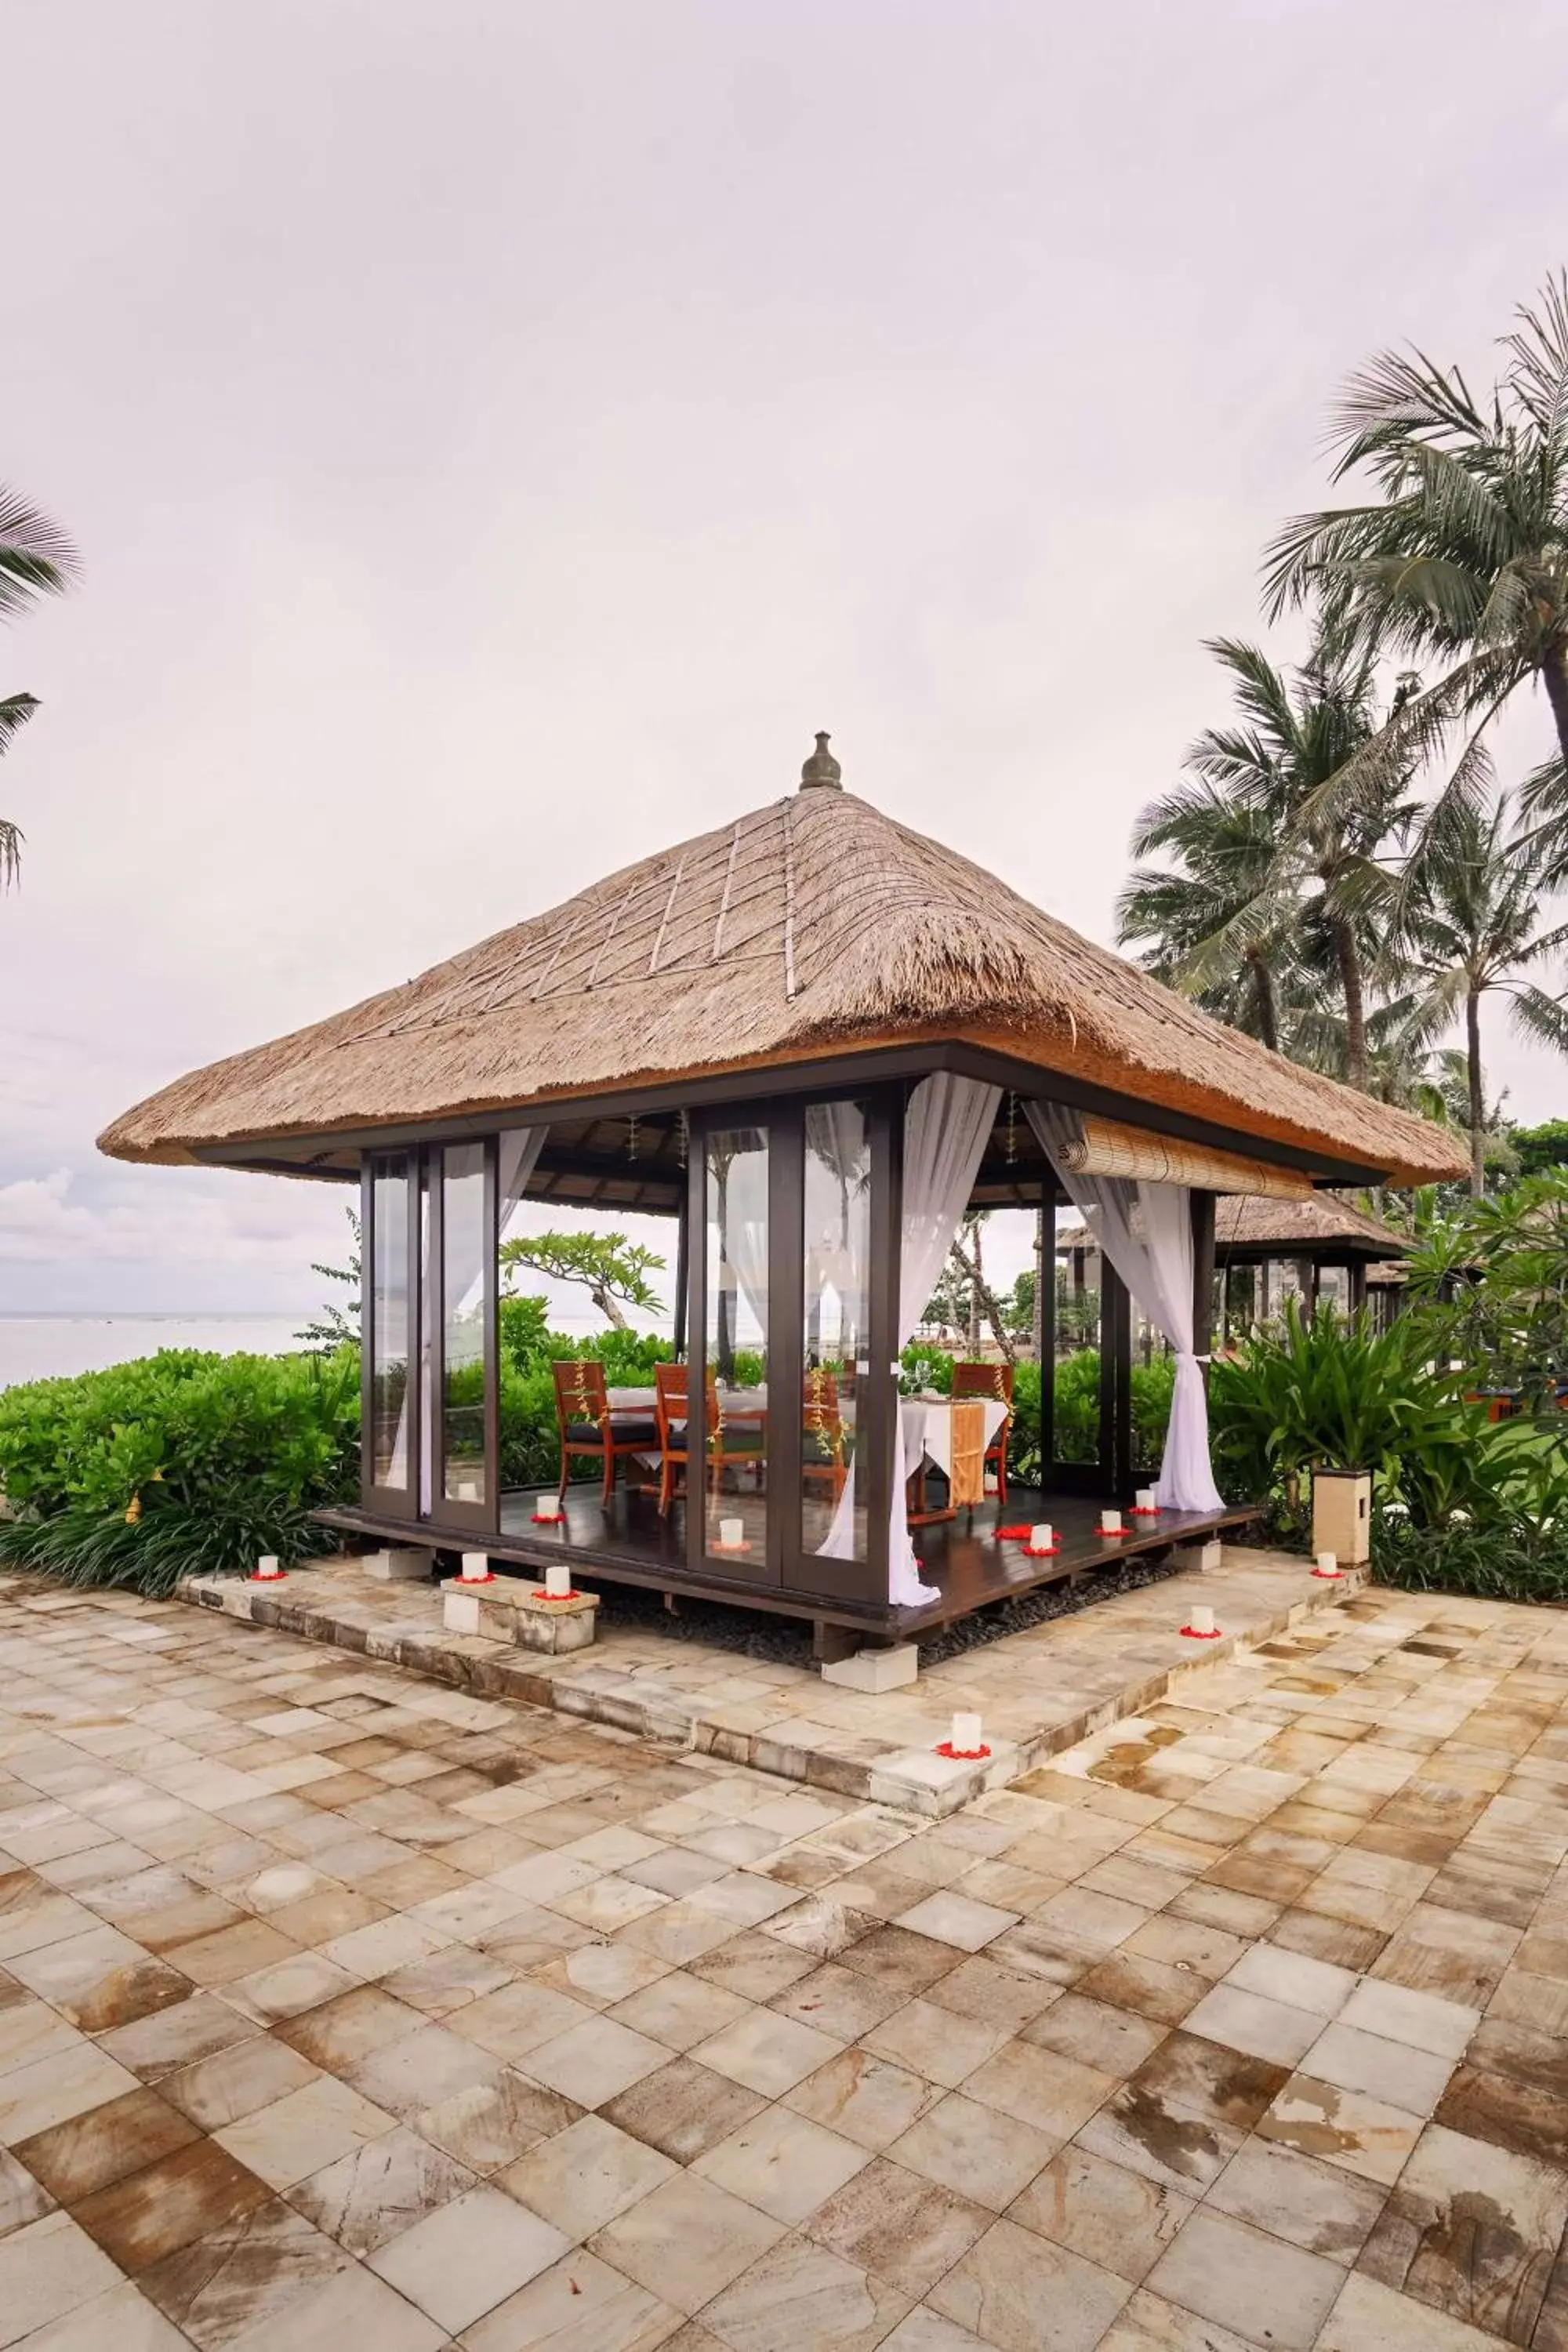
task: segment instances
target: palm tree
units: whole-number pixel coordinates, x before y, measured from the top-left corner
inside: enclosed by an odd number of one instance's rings
[[[1144,811],[1132,844],[1137,857],[1163,853],[1178,861],[1173,867],[1139,866],[1131,873],[1117,904],[1120,943],[1142,948],[1143,966],[1168,985],[1182,986],[1196,962],[1211,975],[1196,992],[1206,1010],[1279,1051],[1282,973],[1290,953],[1292,911],[1287,898],[1273,905],[1268,888],[1279,853],[1278,834],[1268,810],[1195,779]],[[1205,949],[1222,936],[1231,944],[1220,969]]]
[[[1268,615],[1312,597],[1321,604],[1331,631],[1363,647],[1394,651],[1444,667],[1433,686],[1405,698],[1379,740],[1324,793],[1324,815],[1372,788],[1384,757],[1407,765],[1462,720],[1474,725],[1473,744],[1501,705],[1523,685],[1540,679],[1552,710],[1561,756],[1537,782],[1536,803],[1560,838],[1568,834],[1568,276],[1557,276],[1501,343],[1508,359],[1489,399],[1476,400],[1458,366],[1443,368],[1418,351],[1385,351],[1350,381],[1331,421],[1335,481],[1362,471],[1380,492],[1374,502],[1297,517],[1268,548],[1264,567]],[[1473,762],[1461,756],[1433,813],[1482,795]]]
[[[1401,797],[1408,771],[1400,762],[1384,762],[1378,791],[1363,790],[1355,807],[1322,815],[1325,789],[1379,732],[1372,654],[1349,654],[1321,644],[1291,678],[1249,644],[1220,638],[1208,646],[1233,677],[1240,724],[1205,732],[1186,756],[1193,780],[1144,810],[1134,834],[1134,856],[1174,850],[1185,871],[1134,873],[1119,908],[1122,940],[1154,938],[1153,969],[1163,959],[1175,982],[1195,995],[1216,985],[1253,996],[1253,1017],[1242,1024],[1273,1045],[1281,1042],[1277,979],[1282,961],[1327,955],[1342,1003],[1344,1076],[1363,1089],[1368,1082],[1367,1008],[1368,958],[1377,951],[1372,917],[1391,886],[1379,857],[1409,821],[1413,810]]]
[[[79,568],[73,544],[58,528],[14,492],[0,484],[0,617],[13,617],[44,594],[65,593]],[[37,707],[37,698],[23,691],[0,699],[0,754]],[[0,816],[0,887],[13,880],[17,873],[23,835],[15,823]]]
[[[1471,1140],[1471,1192],[1482,1193],[1487,1145],[1495,1121],[1486,1102],[1480,1026],[1480,1003],[1489,992],[1507,994],[1514,1025],[1522,1034],[1568,1054],[1568,1012],[1525,976],[1568,948],[1568,923],[1544,929],[1540,917],[1545,853],[1538,836],[1517,831],[1511,800],[1504,793],[1489,814],[1460,801],[1449,811],[1439,843],[1414,859],[1400,888],[1397,917],[1405,951],[1425,982],[1405,1029],[1409,1043],[1419,1044],[1441,1034],[1461,1014],[1464,1022],[1465,1120]]]

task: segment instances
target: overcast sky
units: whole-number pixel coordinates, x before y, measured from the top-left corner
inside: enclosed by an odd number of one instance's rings
[[[789,790],[816,727],[831,728],[848,785],[1105,940],[1132,817],[1226,706],[1202,637],[1256,629],[1258,549],[1279,518],[1324,496],[1321,420],[1337,381],[1375,347],[1408,336],[1486,374],[1512,307],[1568,256],[1560,11],[1535,0],[1060,6],[1039,0],[580,0],[569,8],[519,0],[9,0],[4,431],[0,471],[70,528],[85,554],[80,593],[0,635],[0,691],[29,687],[46,705],[0,768],[0,805],[28,835],[23,887],[0,902],[0,1309],[308,1307],[321,1291],[307,1262],[339,1242],[341,1195],[286,1181],[117,1167],[91,1146],[108,1118],[184,1069],[335,1009],[565,896],[604,871]],[[1568,1108],[1568,1071],[1509,1045],[1499,1019],[1489,1042],[1521,1118]],[[1521,762],[1547,747],[1541,708],[1516,726]]]

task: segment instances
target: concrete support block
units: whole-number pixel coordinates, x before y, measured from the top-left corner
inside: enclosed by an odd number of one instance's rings
[[[821,1678],[829,1684],[877,1695],[914,1684],[918,1673],[918,1648],[912,1643],[882,1648],[863,1648],[846,1659],[822,1664]]]
[[[442,1583],[444,1625],[448,1632],[509,1642],[547,1654],[561,1654],[589,1646],[595,1640],[599,1599],[595,1594],[575,1593],[563,1600],[549,1600],[525,1578],[501,1577],[488,1585],[450,1579]]]
[[[435,1556],[433,1550],[420,1548],[391,1548],[363,1556],[362,1562],[364,1574],[382,1580],[428,1580],[433,1570]]]
[[[1216,1571],[1222,1565],[1222,1544],[1218,1538],[1210,1538],[1200,1543],[1176,1546],[1173,1552],[1173,1559],[1177,1567],[1186,1570]]]

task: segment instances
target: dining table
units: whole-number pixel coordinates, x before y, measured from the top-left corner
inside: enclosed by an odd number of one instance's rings
[[[910,1525],[936,1524],[956,1516],[951,1506],[936,1512],[925,1509],[923,1474],[930,1465],[951,1479],[952,1460],[952,1398],[931,1391],[917,1396],[900,1396],[899,1405],[907,1479],[918,1506],[910,1515]],[[719,1390],[721,1408],[727,1422],[750,1421],[766,1422],[768,1391],[765,1384]],[[607,1398],[612,1416],[652,1413],[657,1394],[653,1388],[626,1386],[608,1388]],[[984,1450],[989,1448],[1011,1410],[1005,1402],[989,1397],[959,1401],[979,1404],[983,1412]],[[856,1417],[854,1398],[847,1397],[840,1407],[845,1427],[853,1428]]]
[[[952,1506],[935,1512],[925,1507],[924,1472],[929,1463],[951,1480],[952,1463],[952,1397],[930,1392],[899,1399],[907,1481],[917,1497],[917,1507],[908,1514],[910,1526],[929,1525],[949,1520],[956,1515]],[[984,1397],[959,1399],[959,1402],[978,1404],[982,1410],[984,1432],[983,1453],[989,1448],[1011,1410],[1005,1401]]]

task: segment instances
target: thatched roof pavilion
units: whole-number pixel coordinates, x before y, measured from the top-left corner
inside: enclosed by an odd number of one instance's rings
[[[1070,1083],[1088,1108],[1114,1096],[1158,1129],[1309,1164],[1314,1175],[1414,1183],[1463,1173],[1463,1157],[1447,1133],[1269,1053],[1026,901],[994,875],[842,789],[825,740],[799,791],[618,872],[403,984],[311,1025],[183,1077],[112,1122],[99,1145],[115,1158],[173,1164],[231,1160],[357,1170],[357,1137],[584,1098],[665,1087],[689,1100],[692,1084],[918,1044],[965,1045]]]
[[[1105,1557],[1089,1504],[1131,1492],[1128,1297],[1155,1297],[1179,1367],[1158,1524],[1130,1530],[1123,1552],[1226,1522],[1208,1465],[1199,1355],[1206,1344],[1215,1196],[1259,1193],[1310,1213],[1315,1187],[1449,1178],[1467,1165],[1447,1133],[1269,1054],[1027,902],[985,869],[847,793],[824,734],[793,793],[611,876],[395,989],[178,1080],[112,1123],[100,1148],[130,1161],[233,1166],[359,1184],[365,1230],[364,1492],[339,1525],[436,1551],[474,1546],[536,1570],[563,1538],[538,1529],[502,1424],[496,1246],[521,1200],[664,1213],[675,1221],[677,1340],[694,1374],[674,1419],[647,1394],[592,1399],[591,1367],[563,1414],[563,1473],[603,1438],[603,1492],[565,1485],[574,1573],[730,1597],[813,1618],[836,1639],[889,1638]],[[1011,1513],[1051,1517],[1071,1540],[1041,1565],[1003,1549],[989,1511],[916,1510],[921,1462],[959,1488],[973,1482],[976,1415],[994,1461],[1000,1399],[965,1409],[899,1395],[900,1361],[966,1205],[1023,1205],[1048,1223],[1063,1198],[1114,1206],[1141,1196],[1159,1248],[1123,1225],[1105,1273],[1100,1436],[1089,1462],[1059,1459],[1049,1378],[1025,1454],[1038,1485]],[[662,1501],[626,1488],[611,1454],[654,1463]]]
[[[1215,1205],[1215,1259],[1222,1276],[1222,1320],[1227,1330],[1232,1322],[1268,1317],[1283,1293],[1273,1268],[1290,1269],[1297,1295],[1310,1308],[1327,1290],[1344,1308],[1354,1309],[1366,1303],[1368,1293],[1401,1294],[1406,1278],[1402,1262],[1415,1246],[1409,1238],[1332,1192],[1316,1192],[1296,1198],[1263,1197],[1242,1193],[1219,1193]],[[1058,1227],[1057,1247],[1059,1254],[1093,1253],[1095,1245],[1085,1225],[1069,1221]],[[1250,1292],[1229,1280],[1231,1269],[1257,1269],[1258,1279]],[[1324,1276],[1338,1273],[1342,1282],[1325,1284]],[[1248,1299],[1250,1312],[1241,1312],[1241,1297]]]
[[[1265,1259],[1316,1257],[1329,1263],[1372,1262],[1401,1258],[1412,1248],[1409,1238],[1332,1193],[1317,1192],[1303,1200],[1281,1201],[1239,1195],[1221,1199],[1215,1211],[1215,1253],[1220,1263],[1258,1263]]]

